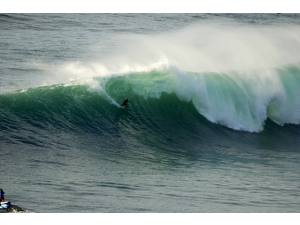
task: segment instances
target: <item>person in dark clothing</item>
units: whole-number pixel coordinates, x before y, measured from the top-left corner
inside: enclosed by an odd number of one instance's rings
[[[4,193],[3,189],[0,189],[0,202],[5,201],[5,196],[4,198],[5,191]]]
[[[126,98],[121,105],[122,107],[127,108],[128,106],[128,102],[129,102],[128,98]]]

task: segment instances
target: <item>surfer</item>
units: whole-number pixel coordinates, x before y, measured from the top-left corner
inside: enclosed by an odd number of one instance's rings
[[[4,193],[3,189],[0,189],[0,202],[5,201],[5,196],[4,198],[5,191]]]
[[[127,108],[128,106],[128,102],[129,102],[128,98],[126,98],[121,105],[123,108]]]

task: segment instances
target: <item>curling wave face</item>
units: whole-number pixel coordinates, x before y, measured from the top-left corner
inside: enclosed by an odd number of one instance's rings
[[[265,122],[268,119],[279,125],[290,124],[299,124],[300,120],[300,89],[300,70],[296,67],[286,67],[275,71],[255,74],[250,76],[239,73],[200,73],[184,72],[174,68],[144,72],[116,75],[111,77],[95,78],[92,85],[58,85],[35,88],[13,93],[0,95],[1,117],[8,123],[13,120],[17,122],[24,121],[42,126],[49,124],[56,126],[81,124],[102,127],[110,118],[106,118],[122,110],[117,102],[121,102],[124,97],[128,97],[130,101],[130,111],[136,116],[142,115],[148,119],[154,121],[156,120],[150,112],[155,112],[155,116],[159,117],[166,113],[170,118],[175,115],[179,116],[175,120],[184,122],[190,120],[191,114],[195,117],[204,117],[209,121],[232,129],[253,132],[258,132],[263,130]]]

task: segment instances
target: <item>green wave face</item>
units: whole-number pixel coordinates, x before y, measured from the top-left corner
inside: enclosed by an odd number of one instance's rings
[[[0,99],[1,115],[8,121],[16,119],[20,121],[28,121],[34,123],[47,123],[57,127],[57,120],[62,124],[102,125],[103,119],[110,119],[112,115],[123,111],[119,104],[127,97],[130,101],[130,111],[136,116],[149,119],[166,115],[170,118],[183,121],[190,119],[191,114],[195,118],[205,118],[209,121],[232,129],[253,132],[262,131],[267,118],[280,125],[287,123],[298,124],[300,119],[300,110],[299,90],[300,82],[299,69],[295,67],[290,67],[281,69],[262,79],[260,74],[243,74],[209,73],[199,74],[180,71],[174,68],[162,70],[156,70],[148,72],[117,75],[110,77],[96,79],[98,86],[93,88],[86,85],[59,85],[36,88],[20,92],[1,95]]]

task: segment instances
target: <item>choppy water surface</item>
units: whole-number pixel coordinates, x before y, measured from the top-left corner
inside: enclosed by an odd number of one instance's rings
[[[0,185],[6,192],[8,199],[20,206],[35,212],[300,212],[300,207],[300,127],[300,16],[292,14],[224,14],[7,14],[1,14],[0,22]],[[119,106],[126,97],[130,100],[128,110]]]

